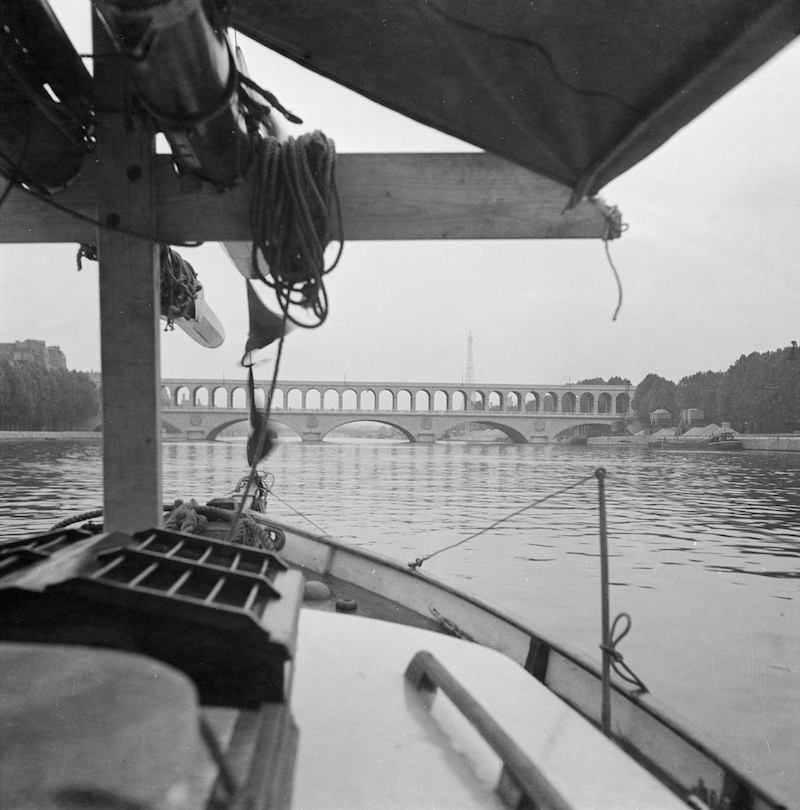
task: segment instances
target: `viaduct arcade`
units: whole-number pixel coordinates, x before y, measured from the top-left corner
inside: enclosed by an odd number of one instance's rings
[[[501,430],[515,443],[542,442],[610,433],[613,424],[631,415],[632,385],[466,385],[437,383],[284,381],[277,383],[273,396],[271,419],[295,431],[305,441],[321,441],[330,431],[349,423],[368,420],[395,427],[412,442],[432,442],[445,437],[449,430],[472,423]],[[165,432],[189,439],[214,439],[226,428],[249,417],[246,385],[243,381],[196,379],[162,379],[162,422]],[[256,403],[263,409],[268,382],[256,383]]]

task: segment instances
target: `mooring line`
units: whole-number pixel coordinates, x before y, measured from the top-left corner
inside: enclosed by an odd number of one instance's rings
[[[301,517],[307,521],[326,536],[330,536],[328,532],[318,524],[306,515],[295,508],[278,495],[272,489],[268,489],[269,495],[274,497],[280,502],[300,517]]]
[[[419,569],[424,562],[439,554],[457,547],[490,531],[499,525],[538,505],[578,487],[596,477],[594,472],[567,486],[566,486],[528,504],[497,520],[490,525],[456,542],[409,562],[408,567],[412,569]]]

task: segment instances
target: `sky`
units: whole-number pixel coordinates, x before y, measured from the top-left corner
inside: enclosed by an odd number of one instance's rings
[[[794,43],[642,162],[601,190],[601,199],[619,208],[629,229],[609,247],[623,284],[624,300],[617,321],[611,321],[617,302],[617,288],[601,240],[525,240],[346,243],[341,263],[326,279],[331,314],[319,330],[296,330],[287,337],[281,368],[282,379],[460,382],[466,373],[467,335],[472,332],[476,383],[562,384],[589,377],[623,376],[636,383],[652,371],[675,381],[698,370],[724,370],[742,354],[779,348],[800,337],[800,93],[800,43]],[[0,342],[34,338],[62,347],[70,368],[96,371],[100,365],[97,265],[86,260],[82,272],[76,271],[76,245],[0,245]],[[251,76],[305,120],[293,134],[319,128],[332,138],[339,152],[466,151],[472,148],[359,97],[240,37]],[[209,303],[226,328],[226,342],[215,351],[200,347],[179,330],[162,334],[162,377],[243,378],[239,364],[247,328],[243,279],[217,244],[179,252],[194,265]],[[53,4],[80,52],[89,50],[88,29],[83,23],[88,3],[60,0]],[[267,363],[259,372],[265,379],[272,371]]]

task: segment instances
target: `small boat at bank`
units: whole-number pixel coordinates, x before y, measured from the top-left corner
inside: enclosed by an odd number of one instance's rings
[[[714,451],[737,451],[745,449],[743,441],[732,431],[721,431],[707,437],[695,436],[679,436],[660,439],[660,446],[665,449]]]
[[[599,666],[521,622],[410,567],[268,519],[252,490],[266,432],[253,444],[249,483],[230,501],[180,504],[162,524],[159,388],[159,258],[164,246],[224,242],[250,285],[264,281],[281,304],[280,330],[252,325],[245,354],[283,336],[300,309],[317,326],[327,313],[325,246],[348,239],[532,238],[617,238],[622,230],[619,212],[596,198],[601,187],[631,168],[790,41],[800,29],[798,2],[725,0],[702,12],[670,5],[632,15],[628,4],[399,3],[353,0],[347,4],[107,0],[92,3],[94,69],[91,76],[45,0],[3,5],[0,170],[10,183],[2,193],[2,242],[75,242],[99,260],[103,385],[104,525],[69,527],[0,545],[0,721],[4,732],[0,765],[0,806],[14,810],[37,808],[208,808],[483,808],[779,810],[781,800],[652,698],[624,664],[604,593]],[[280,119],[297,120],[272,93],[248,77],[243,56],[227,39],[227,26],[348,88],[488,151],[472,155],[336,155],[331,141],[319,132],[302,139],[283,138]],[[209,347],[223,338],[222,326],[200,307],[180,318]],[[155,155],[154,133],[164,133],[172,155]],[[600,544],[606,535],[600,474]]]
[[[711,450],[725,451],[732,450],[739,450],[743,449],[743,443],[733,432],[725,431],[712,436],[707,442],[706,449]]]

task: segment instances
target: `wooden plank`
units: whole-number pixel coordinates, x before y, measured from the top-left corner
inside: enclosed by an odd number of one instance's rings
[[[487,153],[458,153],[454,154],[372,154],[350,155],[338,165],[337,174],[341,190],[345,236],[349,239],[445,239],[578,238],[603,236],[606,224],[602,209],[596,204],[586,203],[578,210],[562,213],[569,199],[570,189]]]
[[[613,237],[618,235],[619,214],[599,201],[586,200],[569,212],[563,212],[571,193],[567,187],[486,153],[423,154],[417,153],[379,154],[339,154],[337,167],[345,240],[603,238],[611,224]],[[159,240],[175,244],[187,241],[249,242],[250,238],[249,213],[253,182],[252,176],[225,194],[191,177],[178,177],[167,156],[160,156],[154,171],[156,227]],[[91,224],[77,220],[18,189],[9,194],[1,213],[0,242],[46,242],[85,241],[94,238]],[[98,157],[88,159],[81,176],[52,202],[94,219],[98,216],[95,188],[101,194],[104,175],[99,166]]]
[[[99,278],[103,387],[104,517],[106,530],[131,532],[160,524],[162,509],[160,461],[160,277],[156,244],[104,228],[97,235],[100,267]],[[120,110],[98,114],[97,155],[102,169],[97,186],[98,213],[105,220],[144,234],[153,230],[151,170],[153,138],[141,129],[130,131],[121,108],[123,70],[103,29],[94,18],[95,52],[105,57],[95,60],[95,84],[99,110]]]

